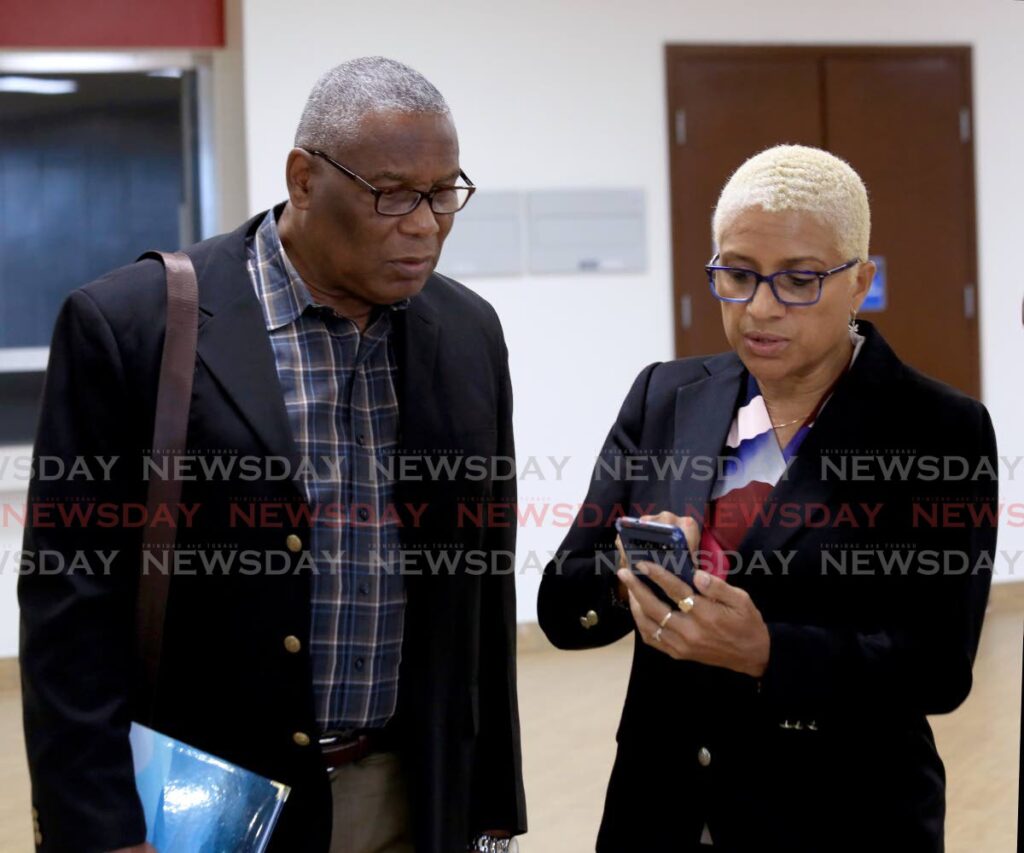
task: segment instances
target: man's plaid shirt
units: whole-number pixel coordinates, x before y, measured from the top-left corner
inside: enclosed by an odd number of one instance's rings
[[[399,428],[395,360],[391,343],[391,310],[382,310],[361,335],[353,322],[312,301],[309,291],[282,247],[274,212],[269,212],[248,246],[248,271],[263,309],[292,433],[306,473],[302,483],[314,516],[309,547],[317,566],[312,581],[311,651],[317,719],[324,729],[382,727],[395,711],[405,604],[404,579],[397,573],[380,570],[399,543],[393,513],[384,511],[392,502],[392,483],[374,464],[396,448]]]

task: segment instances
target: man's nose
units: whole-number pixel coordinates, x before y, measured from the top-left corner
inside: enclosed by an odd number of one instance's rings
[[[399,228],[407,233],[426,236],[436,233],[441,229],[436,215],[431,208],[427,200],[423,198],[414,210],[402,217]]]

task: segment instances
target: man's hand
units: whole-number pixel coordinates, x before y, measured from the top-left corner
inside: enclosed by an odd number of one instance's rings
[[[758,678],[763,675],[769,659],[770,639],[765,621],[747,593],[702,570],[695,571],[694,580],[701,594],[697,595],[684,581],[660,566],[647,562],[639,562],[635,570],[650,577],[676,603],[692,595],[695,604],[687,614],[665,604],[627,568],[620,568],[617,575],[628,594],[631,611],[641,636],[647,644],[676,659],[689,660],[730,669]],[[674,524],[683,529],[692,555],[699,540],[698,526],[692,518],[678,518],[668,512],[644,519]]]

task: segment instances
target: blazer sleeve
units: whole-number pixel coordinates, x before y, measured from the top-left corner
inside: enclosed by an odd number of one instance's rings
[[[615,603],[619,557],[615,544],[615,527],[604,525],[593,526],[582,523],[582,515],[578,515],[554,559],[545,568],[538,596],[538,621],[546,636],[558,648],[569,649],[593,648],[610,644],[629,634],[635,627],[629,609]],[[635,380],[605,441],[600,456],[610,461],[620,455],[630,456],[638,452],[644,425],[645,405],[651,377],[658,363],[644,369]],[[629,483],[621,478],[598,476],[595,469],[583,508],[604,519],[611,518],[616,509],[629,505]]]
[[[973,506],[980,523],[936,527],[917,537],[916,562],[902,581],[897,619],[883,630],[865,631],[778,622],[769,622],[770,658],[758,692],[768,712],[782,719],[825,719],[834,714],[930,715],[951,712],[965,700],[972,685],[972,669],[980,638],[996,546],[998,499],[996,440],[989,415],[981,404],[971,401],[967,412],[948,412],[942,427],[947,434],[945,453],[965,461],[970,471],[988,471],[992,474],[952,485],[938,479],[934,484],[912,483],[914,494],[940,503],[952,499]],[[954,558],[953,571],[944,571],[944,555]]]
[[[135,564],[141,537],[101,520],[98,510],[142,499],[129,471],[139,460],[126,458],[127,406],[131,405],[121,355],[109,324],[89,293],[79,289],[66,299],[55,325],[33,458],[36,475],[29,487],[22,573],[18,585],[20,609],[20,654],[24,723],[33,802],[37,821],[37,849],[54,853],[107,851],[145,840],[144,816],[136,790],[128,737],[134,640]],[[89,478],[70,475],[76,459],[89,465]],[[50,473],[63,471],[64,477],[38,476],[40,461]],[[103,475],[95,457],[104,457],[111,473]],[[64,515],[77,510],[79,522],[67,523]]]
[[[471,829],[474,835],[490,830],[502,830],[514,835],[525,833],[527,828],[525,795],[523,783],[517,688],[517,659],[516,564],[515,551],[517,530],[515,524],[489,527],[485,532],[485,549],[490,553],[492,570],[481,576],[480,669],[478,675],[479,725],[472,791]],[[514,459],[515,452],[512,419],[513,403],[507,349],[495,314],[494,321],[498,328],[498,432],[497,453],[500,458]],[[517,499],[516,477],[494,482],[494,499],[500,505],[515,506]]]

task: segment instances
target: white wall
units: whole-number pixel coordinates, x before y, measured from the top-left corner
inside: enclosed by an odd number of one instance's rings
[[[242,0],[225,0],[225,48],[212,53],[211,115],[214,179],[216,187],[216,233],[233,229],[248,216],[247,146],[243,73],[245,68],[242,45]]]
[[[562,482],[521,482],[522,499],[581,501],[593,458],[633,377],[649,361],[673,357],[668,177],[663,52],[665,43],[815,43],[968,44],[974,47],[975,109],[983,378],[984,398],[996,422],[1001,454],[1024,455],[1024,410],[1019,372],[1024,356],[1019,265],[1024,183],[1019,144],[1024,135],[1024,4],[1005,0],[861,0],[855,4],[814,0],[605,0],[601,2],[522,0],[514,4],[469,0],[428,4],[399,0],[381,4],[245,0],[244,17],[250,197],[255,211],[283,198],[283,162],[306,94],[320,72],[333,64],[358,55],[385,54],[423,71],[450,100],[460,132],[463,166],[480,186],[498,189],[639,186],[647,190],[650,268],[645,275],[524,278],[466,281],[495,305],[507,330],[515,388],[519,456],[573,455]],[[558,548],[564,529],[522,529],[521,555]],[[519,619],[534,620],[538,573],[530,570],[519,579]],[[1024,530],[1003,527],[999,549],[1024,552]],[[1005,501],[1024,501],[1024,463],[1015,481],[1003,485]],[[998,580],[1011,579],[1011,564],[1003,558],[997,567]],[[1014,572],[1024,577],[1024,558]]]

